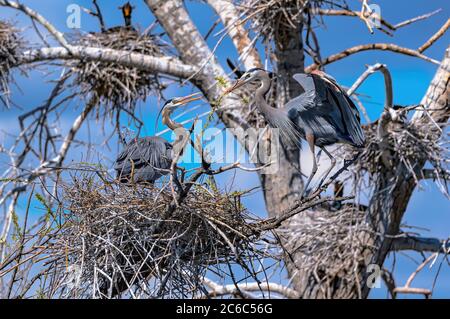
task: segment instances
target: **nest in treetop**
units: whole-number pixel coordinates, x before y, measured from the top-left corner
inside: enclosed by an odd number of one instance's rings
[[[246,268],[251,277],[250,261],[265,254],[257,248],[258,236],[254,232],[249,221],[247,212],[240,202],[238,194],[225,194],[199,186],[192,189],[184,200],[173,211],[169,208],[173,201],[173,194],[169,187],[161,189],[151,185],[127,185],[101,181],[93,175],[85,175],[79,178],[74,178],[72,183],[64,186],[63,201],[60,209],[64,225],[54,238],[52,253],[57,256],[56,268],[67,270],[64,280],[67,284],[65,291],[69,297],[82,296],[117,297],[131,286],[136,294],[137,290],[149,297],[161,298],[166,297],[192,297],[200,292],[199,283],[208,269],[217,272],[225,265],[237,264]],[[77,278],[67,279],[71,276],[67,269]]]
[[[83,92],[87,92],[94,93],[100,99],[100,103],[109,107],[108,111],[113,111],[118,108],[124,108],[132,112],[137,101],[144,100],[152,92],[158,92],[164,88],[160,80],[159,75],[135,68],[119,65],[115,63],[109,63],[94,61],[86,61],[80,60],[72,67],[76,74],[76,84],[81,86]],[[130,27],[115,27],[104,32],[94,33],[90,33],[76,40],[76,44],[84,46],[113,49],[157,57],[164,55],[166,45],[162,41],[157,35],[153,35],[148,32],[142,34]]]
[[[8,106],[9,84],[12,81],[10,73],[12,67],[17,64],[18,59],[20,53],[23,46],[23,42],[21,38],[18,33],[18,30],[11,24],[7,22],[0,21],[0,102]]]
[[[417,180],[423,179],[422,171],[418,171],[416,167],[416,163],[425,163],[435,172],[436,176],[444,175],[448,168],[449,153],[448,142],[445,141],[445,137],[439,138],[441,130],[444,130],[448,123],[435,123],[429,120],[426,124],[420,122],[419,124],[406,120],[406,110],[399,109],[394,111],[398,116],[397,120],[389,120],[384,130],[387,134],[383,142],[380,142],[379,133],[379,120],[371,124],[364,127],[366,139],[366,146],[359,159],[352,167],[360,175],[368,172],[370,177],[388,170],[397,163],[403,163],[406,171]],[[351,152],[355,155],[357,150],[345,147],[343,152]],[[418,112],[426,112],[420,105],[416,108]]]
[[[333,6],[334,4],[339,5],[345,5],[345,1],[341,0],[334,1],[316,0],[240,0],[239,7],[252,22],[252,27],[256,33],[264,39],[269,41],[292,36],[285,32],[291,29],[296,30],[300,22],[306,21],[304,17],[308,10],[326,5]]]

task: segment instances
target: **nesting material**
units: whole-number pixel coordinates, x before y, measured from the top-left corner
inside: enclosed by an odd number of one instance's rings
[[[355,295],[355,291],[360,291],[362,287],[358,287],[359,279],[359,271],[364,268],[365,258],[370,255],[371,243],[376,237],[367,221],[365,212],[359,210],[351,205],[347,204],[335,212],[318,208],[300,216],[296,216],[288,226],[279,230],[281,237],[285,233],[296,240],[288,242],[287,251],[298,252],[297,256],[303,256],[303,260],[297,260],[296,264],[302,266],[294,272],[294,276],[300,276],[299,280],[304,281],[316,282],[323,298],[349,298]],[[346,288],[339,290],[340,295],[330,295],[334,290],[335,284]]]
[[[240,8],[252,22],[252,26],[255,31],[266,40],[272,40],[275,38],[282,37],[285,29],[290,28],[296,29],[300,22],[304,21],[304,16],[308,8],[315,8],[324,5],[333,5],[333,2],[321,0],[244,0],[240,2]],[[337,0],[335,4],[342,4],[344,1]]]
[[[112,63],[107,63],[95,61],[81,61],[76,62],[73,69],[77,75],[76,80],[76,84],[81,86],[83,92],[87,91],[96,94],[100,99],[102,105],[107,106],[106,110],[112,115],[113,111],[120,108],[124,108],[132,112],[137,101],[145,100],[152,91],[157,92],[164,88],[161,83],[158,74],[152,73],[137,69]],[[106,48],[148,55],[158,57],[163,55],[165,46],[158,36],[149,34],[142,34],[130,27],[118,27],[99,33],[91,33],[78,39],[77,44],[92,47]]]
[[[22,48],[23,44],[22,40],[18,34],[18,32],[13,25],[7,22],[0,21],[0,102],[8,106],[9,104],[9,84],[12,80],[10,72],[12,67],[16,65]]]
[[[369,172],[369,179],[377,174],[389,171],[394,164],[401,162],[404,166],[409,174],[418,180],[422,179],[422,173],[416,169],[416,163],[425,163],[435,171],[436,176],[443,175],[442,173],[448,171],[448,163],[449,155],[448,142],[445,142],[445,138],[438,138],[440,130],[445,129],[445,125],[433,122],[428,124],[411,122],[404,120],[398,121],[390,121],[385,129],[386,133],[386,137],[380,143],[378,121],[365,127],[365,134],[367,142],[366,147],[358,160],[353,166],[353,170],[361,176]],[[350,152],[357,153],[354,149],[343,148],[343,151]]]
[[[258,239],[247,219],[248,215],[237,196],[224,194],[199,187],[192,189],[188,196],[172,211],[173,195],[169,187],[162,190],[151,185],[140,185],[106,184],[90,175],[79,178],[75,178],[71,184],[64,187],[64,204],[61,208],[65,225],[55,238],[55,243],[52,247],[53,254],[60,257],[55,268],[66,268],[77,274],[66,287],[66,296],[71,297],[91,296],[106,298],[117,297],[124,293],[138,297],[151,297],[164,298],[191,297],[202,293],[201,280],[209,269],[218,273],[222,265],[239,265],[248,271],[255,256],[262,255],[256,248]]]

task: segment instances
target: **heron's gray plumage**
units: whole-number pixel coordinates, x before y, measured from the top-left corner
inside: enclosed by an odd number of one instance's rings
[[[162,176],[167,174],[172,162],[172,144],[163,138],[155,136],[146,137],[134,139],[127,144],[117,158],[114,166],[119,180],[124,180],[136,182],[147,182],[152,183]]]
[[[270,77],[264,69],[255,68],[245,72],[242,76],[233,86],[226,90],[226,94],[243,85],[256,80],[262,83],[255,93],[255,101],[259,110],[273,127],[277,128],[283,141],[291,145],[300,145],[300,140],[305,139],[308,143],[313,156],[313,165],[311,174],[308,179],[303,190],[303,195],[317,170],[317,163],[315,155],[315,146],[321,148],[331,160],[331,165],[320,182],[319,187],[323,184],[325,179],[336,164],[335,158],[328,152],[324,146],[336,143],[346,143],[356,147],[364,147],[365,139],[361,126],[358,110],[346,92],[339,86],[334,78],[320,71],[316,71],[311,74],[296,74],[292,77],[302,86],[304,92],[288,102],[281,108],[274,108],[267,103],[264,96],[270,90]]]
[[[332,77],[328,76],[324,77],[314,74],[295,74],[294,78],[303,88],[305,92],[288,102],[285,107],[288,111],[288,116],[290,120],[294,122],[304,135],[304,132],[313,134],[315,138],[315,142],[317,146],[324,146],[336,143],[347,143],[357,147],[362,147],[365,141],[364,134],[361,128],[359,113],[353,102]]]

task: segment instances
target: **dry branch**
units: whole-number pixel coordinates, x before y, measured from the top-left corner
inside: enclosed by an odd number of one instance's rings
[[[115,50],[102,48],[71,46],[71,52],[62,47],[57,47],[36,49],[25,51],[18,60],[18,65],[33,63],[42,61],[57,60],[79,60],[83,59],[89,61],[99,61],[107,63],[116,63],[128,67],[132,67],[149,72],[159,72],[174,76],[183,78],[191,76],[195,71],[194,67],[182,63],[175,58],[171,57],[154,57],[136,53],[132,53],[125,51]]]
[[[349,48],[343,51],[336,54],[330,56],[326,58],[321,61],[320,66],[322,66],[330,64],[343,59],[351,55],[365,51],[376,50],[389,51],[410,56],[419,58],[432,63],[439,65],[441,63],[434,59],[428,57],[422,54],[418,51],[396,45],[397,44],[383,43],[372,43],[374,44],[359,45]],[[314,63],[314,64],[308,66],[305,70],[306,72],[310,72],[315,69],[317,69],[320,65]]]
[[[241,292],[261,292],[264,297],[269,298],[273,298],[273,295],[278,294],[285,298],[296,299],[300,296],[296,291],[292,289],[273,282],[269,282],[244,284],[238,284],[237,286],[232,284],[228,285],[220,285],[207,278],[204,278],[203,281],[210,289],[207,295],[203,298],[215,298],[229,295],[233,296],[240,295]]]
[[[0,6],[4,6],[16,9],[22,12],[27,15],[32,19],[38,22],[45,27],[50,34],[54,36],[54,37],[63,47],[69,51],[71,51],[71,47],[64,37],[63,33],[59,31],[47,20],[43,16],[37,12],[26,6],[20,3],[12,1],[6,0],[0,0]]]
[[[244,27],[240,19],[238,10],[237,9],[232,2],[225,0],[208,0],[209,5],[214,9],[219,16],[226,29],[226,31],[232,40],[243,63],[246,69],[257,67],[262,67],[259,55],[255,47],[254,47],[247,31]]]
[[[435,238],[418,237],[414,236],[408,236],[406,235],[401,237],[397,237],[393,240],[391,249],[394,251],[398,251],[411,250],[421,252],[434,252],[446,254],[450,253],[450,242],[448,239],[442,240]]]
[[[434,35],[419,48],[418,49],[417,51],[421,53],[423,52],[431,46],[440,38],[443,36],[450,26],[450,17],[446,22]]]

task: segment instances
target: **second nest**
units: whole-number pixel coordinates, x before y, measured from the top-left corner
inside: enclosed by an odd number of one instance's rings
[[[160,81],[159,75],[135,68],[132,68],[114,63],[110,63],[94,61],[85,61],[81,60],[74,65],[73,69],[77,75],[76,79],[76,83],[81,87],[83,92],[90,92],[95,94],[99,98],[101,103],[110,107],[107,111],[113,111],[118,108],[124,108],[131,112],[133,111],[136,101],[143,100],[153,91],[158,92],[164,88]],[[116,27],[103,32],[91,33],[76,40],[77,44],[90,47],[106,48],[157,57],[164,55],[166,46],[158,36],[147,33],[141,34],[136,30],[130,27]]]

